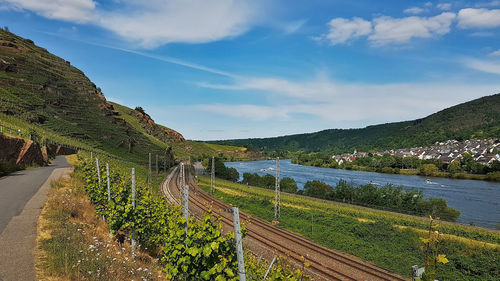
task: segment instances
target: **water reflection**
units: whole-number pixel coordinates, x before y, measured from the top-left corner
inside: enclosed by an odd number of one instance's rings
[[[280,160],[281,177],[291,177],[297,182],[298,188],[302,189],[305,183],[310,180],[319,180],[335,186],[340,180],[343,180],[358,185],[371,183],[377,186],[389,184],[401,186],[405,189],[422,190],[425,196],[442,198],[448,201],[448,205],[461,211],[461,215],[457,221],[466,224],[472,223],[475,225],[494,229],[500,221],[500,183],[494,182],[440,178],[434,178],[376,173],[304,166],[292,164],[290,160]],[[257,173],[262,176],[267,173],[274,175],[275,160],[270,160],[259,161],[227,162],[225,166],[236,168],[240,174],[240,180],[244,172]]]

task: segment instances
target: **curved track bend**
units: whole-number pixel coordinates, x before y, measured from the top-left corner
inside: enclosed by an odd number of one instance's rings
[[[245,246],[255,254],[269,260],[274,256],[285,256],[296,268],[303,268],[304,261],[310,264],[303,270],[316,280],[367,280],[374,281],[383,280],[404,281],[409,280],[364,261],[354,256],[324,247],[296,234],[277,227],[266,221],[240,212],[241,222],[246,225],[247,233],[245,240]],[[197,182],[190,167],[186,164],[186,183],[190,186],[189,199],[189,209],[191,214],[200,218],[209,208],[220,217],[225,231],[232,231],[233,225],[232,214],[225,212],[232,206],[213,197],[197,186]],[[180,204],[180,170],[177,166],[162,184],[162,191],[168,200],[176,204]]]

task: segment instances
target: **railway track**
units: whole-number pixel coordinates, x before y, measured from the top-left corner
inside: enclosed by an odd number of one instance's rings
[[[354,256],[330,249],[316,244],[299,235],[277,227],[264,220],[240,212],[241,221],[245,223],[247,228],[246,245],[253,253],[262,253],[266,257],[271,259],[273,255],[284,256],[297,268],[302,268],[305,261],[310,265],[303,269],[316,280],[390,280],[397,281],[408,280],[386,270],[366,262]],[[232,206],[222,201],[213,197],[197,186],[197,183],[188,166],[186,166],[186,182],[190,187],[189,205],[191,214],[200,218],[209,208],[221,218],[225,230],[232,230],[233,224],[232,214],[225,212]],[[179,204],[180,193],[179,184],[180,169],[176,167],[162,185],[162,191],[170,201]]]

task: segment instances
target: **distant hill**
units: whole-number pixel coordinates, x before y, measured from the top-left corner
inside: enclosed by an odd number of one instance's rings
[[[421,119],[370,126],[358,129],[331,129],[313,133],[293,135],[269,138],[241,139],[209,142],[210,143],[227,144],[247,147],[261,151],[285,151],[324,152],[336,153],[351,152],[355,149],[359,151],[380,150],[432,145],[433,142],[454,139],[460,140],[465,139],[491,137],[500,138],[500,94],[495,94],[454,106]]]
[[[181,134],[173,130],[155,123],[150,116],[126,107],[107,101],[100,88],[90,81],[82,71],[71,65],[71,63],[50,53],[46,49],[36,46],[31,40],[22,38],[0,28],[0,125],[17,129],[28,130],[45,138],[65,144],[69,144],[83,148],[97,149],[131,161],[146,161],[148,152],[162,154],[170,146],[178,157],[206,154],[211,155],[227,151],[244,150],[240,148],[213,145],[185,140]]]

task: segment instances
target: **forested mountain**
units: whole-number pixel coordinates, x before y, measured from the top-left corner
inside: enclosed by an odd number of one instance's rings
[[[243,146],[262,151],[280,151],[329,152],[333,153],[352,152],[355,148],[359,151],[381,150],[429,145],[437,141],[452,139],[460,140],[465,139],[491,137],[500,138],[500,94],[484,97],[448,108],[421,119],[370,126],[358,129],[330,129],[314,133],[293,135],[269,138],[242,139],[218,141],[211,142]]]

